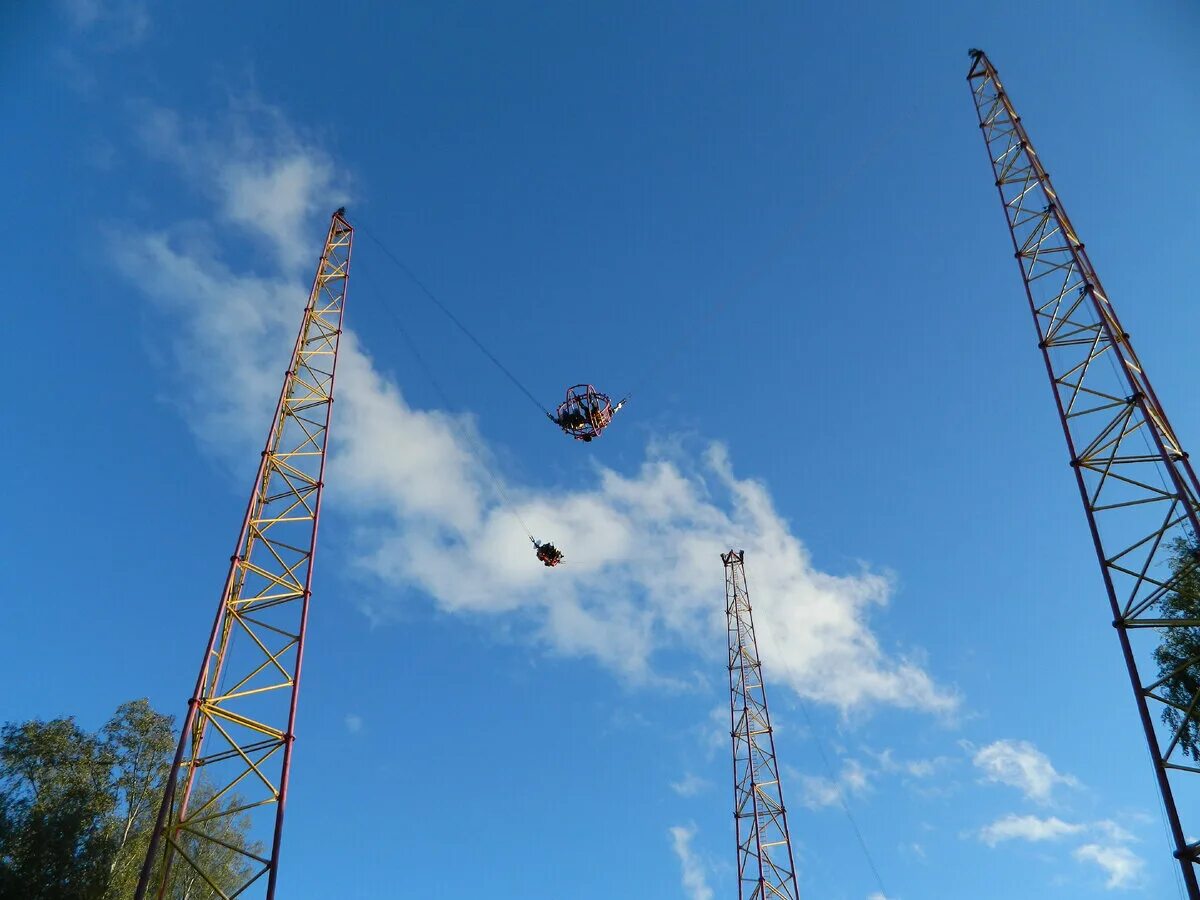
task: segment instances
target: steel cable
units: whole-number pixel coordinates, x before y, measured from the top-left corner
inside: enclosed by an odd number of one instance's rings
[[[891,896],[887,891],[864,837],[846,801],[840,784],[834,774],[823,744],[802,696],[797,691],[796,698],[822,761],[828,779],[833,788],[838,801],[851,826],[871,872],[882,896],[886,898]]]
[[[549,418],[554,419],[553,415],[535,396],[464,324],[397,255],[390,250],[370,229],[362,225],[360,220],[356,216],[356,227],[378,246],[381,250],[420,290],[517,388],[542,412]]]
[[[399,314],[393,306],[383,301],[375,291],[375,284],[371,281],[368,295],[393,318],[397,329],[411,353],[445,407],[448,411],[455,407],[419,350],[416,343],[406,330]],[[465,426],[455,423],[454,428],[464,440],[469,453],[480,467],[487,475],[501,502],[514,516],[526,534],[536,546],[537,542],[527,524],[517,511],[493,470],[488,464],[474,437]],[[362,278],[361,270],[356,276]]]

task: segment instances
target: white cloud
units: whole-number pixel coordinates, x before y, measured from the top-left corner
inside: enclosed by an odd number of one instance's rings
[[[1113,843],[1132,843],[1138,840],[1134,835],[1122,826],[1111,820],[1107,819],[1093,823],[1092,827],[1105,841]]]
[[[990,847],[1007,840],[1046,841],[1080,833],[1085,830],[1085,825],[1068,823],[1052,816],[1044,819],[1031,815],[1020,815],[1009,814],[982,828],[979,834],[980,839]]]
[[[841,775],[841,782],[850,793],[859,794],[863,793],[869,788],[868,777],[868,771],[856,760],[850,759],[845,761]]]
[[[869,777],[872,773],[855,760],[849,759],[844,761],[842,770],[837,777],[836,781],[823,776],[798,775],[801,792],[801,803],[812,810],[839,804],[849,795],[861,795],[869,791],[870,787]]]
[[[284,264],[299,265],[311,251],[302,239],[304,222],[316,206],[310,198],[315,196],[317,187],[328,189],[333,176],[326,162],[304,153],[293,153],[282,158],[262,160],[247,157],[222,171],[221,189],[224,199],[226,217],[243,226],[263,228],[280,249]]]
[[[361,716],[354,714],[347,714],[344,720],[345,726],[350,733],[359,733],[363,727],[363,720]]]
[[[138,134],[146,150],[156,158],[174,164],[189,176],[189,180],[214,200],[220,219],[258,237],[275,253],[286,274],[293,275],[315,257],[311,225],[313,218],[347,202],[345,175],[336,171],[328,155],[293,129],[279,110],[252,97],[244,96],[232,100],[227,113],[216,126],[184,119],[171,110],[146,104],[137,106]]]
[[[879,892],[873,892],[867,896],[866,900],[889,900],[883,893]]]
[[[719,754],[724,755],[729,753],[731,745],[731,734],[730,709],[727,701],[711,708],[705,719],[693,726],[692,732],[698,744],[704,751],[707,759],[711,760]]]
[[[1019,840],[1034,842],[1047,842],[1073,836],[1082,836],[1083,841],[1072,853],[1077,861],[1096,863],[1106,875],[1106,888],[1113,889],[1132,887],[1137,883],[1144,867],[1144,861],[1127,846],[1138,839],[1122,826],[1108,819],[1085,824],[1068,823],[1052,816],[1045,819],[1030,815],[1009,814],[982,828],[979,833],[980,840],[992,847],[1004,841]]]
[[[72,26],[81,29],[85,29],[96,23],[99,19],[103,10],[102,0],[62,0],[61,6]]]
[[[868,749],[865,753],[875,760],[880,772],[892,774],[897,773],[920,779],[931,777],[941,768],[952,762],[951,758],[944,756],[906,760],[897,759],[889,747],[880,752],[874,752]]]
[[[907,761],[903,765],[903,771],[912,776],[918,778],[925,778],[933,775],[941,758],[936,758],[932,759],[924,759]]]
[[[679,795],[685,797],[693,797],[712,786],[710,782],[692,773],[687,773],[680,781],[671,783],[671,788]]]
[[[146,0],[61,0],[61,7],[72,27],[95,38],[102,49],[120,49],[141,43],[149,34],[151,23]]]
[[[801,803],[811,809],[817,809],[837,804],[841,798],[841,793],[837,783],[827,778],[819,776],[800,775]]]
[[[889,748],[879,753],[863,747],[862,752],[873,761],[873,765],[865,765],[856,758],[841,756],[841,769],[835,777],[807,775],[785,765],[785,784],[799,786],[800,802],[810,809],[819,809],[836,805],[850,797],[866,795],[872,791],[875,783],[882,777],[898,773],[916,779],[925,779],[952,761],[948,756],[929,759],[898,760]]]
[[[980,749],[973,755],[973,763],[983,774],[985,781],[1004,784],[1018,789],[1029,799],[1041,803],[1049,801],[1055,784],[1077,786],[1078,782],[1073,776],[1060,774],[1055,770],[1048,757],[1028,741],[999,740]]]
[[[714,893],[707,883],[706,868],[703,862],[692,850],[691,842],[696,833],[696,826],[674,826],[668,830],[671,836],[673,849],[680,863],[682,885],[690,900],[712,900]]]
[[[1106,889],[1128,888],[1137,885],[1146,862],[1128,848],[1120,845],[1104,845],[1097,843],[1089,843],[1078,848],[1073,855],[1077,860],[1096,863],[1106,874]]]
[[[412,407],[400,389],[381,374],[352,330],[343,335],[327,500],[363,549],[356,563],[390,590],[418,589],[448,612],[519,617],[551,652],[593,658],[632,682],[661,682],[671,677],[655,671],[654,654],[663,647],[683,647],[711,657],[720,652],[725,628],[717,554],[732,545],[746,549],[761,652],[771,680],[845,711],[883,705],[947,714],[957,708],[958,696],[935,683],[915,656],[885,649],[870,627],[871,614],[889,601],[890,581],[869,571],[836,576],[819,570],[777,509],[764,483],[738,476],[723,445],[712,443],[693,455],[673,447],[650,446],[640,467],[625,472],[595,464],[581,487],[556,489],[503,481],[505,493],[536,534],[563,547],[569,563],[549,574],[535,563],[524,532],[472,455],[472,445],[487,451],[473,416]],[[218,220],[255,235],[277,251],[280,274],[233,272],[207,234],[184,228],[152,233],[124,233],[112,245],[117,264],[137,286],[182,321],[175,353],[188,388],[187,419],[213,450],[233,460],[253,453],[262,436],[306,292],[298,260],[316,258],[321,231],[314,210],[328,212],[341,201],[330,160],[291,129],[277,111],[268,110],[252,124],[236,109],[222,134],[188,125],[168,110],[147,110],[141,132],[146,146],[201,186],[218,206]]]

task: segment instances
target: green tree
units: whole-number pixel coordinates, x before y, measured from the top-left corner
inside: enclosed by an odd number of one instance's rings
[[[1180,731],[1179,749],[1194,759],[1200,760],[1200,711],[1197,707],[1197,698],[1200,694],[1200,564],[1200,550],[1186,539],[1178,538],[1172,546],[1171,567],[1175,577],[1174,590],[1167,594],[1161,605],[1163,617],[1180,623],[1161,631],[1161,641],[1154,654],[1163,684],[1157,693],[1168,701],[1162,713],[1162,720],[1173,729]]]
[[[167,896],[172,900],[206,900],[216,896],[201,875],[201,871],[228,895],[234,895],[261,866],[248,864],[247,856],[222,844],[240,847],[261,855],[263,848],[258,843],[248,844],[246,836],[251,821],[245,816],[220,814],[209,819],[201,826],[206,838],[190,832],[180,835],[180,842],[187,857],[196,863],[193,867],[177,853],[172,866],[170,884]],[[215,790],[209,785],[200,782],[193,790],[191,809],[199,810],[214,796]],[[226,802],[214,804],[205,814],[210,814],[219,808],[223,813],[235,808],[242,802],[236,796]]]
[[[111,846],[108,826],[115,806],[110,787],[112,760],[103,742],[80,728],[69,718],[4,725],[0,735],[0,897],[30,900],[101,900],[106,889]]]
[[[114,765],[112,788],[115,804],[109,827],[112,852],[105,900],[125,900],[133,896],[160,804],[175,749],[175,740],[172,718],[154,711],[145,698],[124,703],[101,731]]]
[[[172,718],[155,712],[143,698],[123,704],[97,734],[86,732],[69,718],[4,725],[0,730],[0,900],[129,900],[134,894],[176,747]],[[213,841],[189,833],[181,838],[185,851],[224,892],[231,893],[253,873],[246,857],[222,844],[261,852],[261,846],[247,844],[248,818],[234,813],[241,800],[228,794],[207,811],[230,813],[213,817],[203,828]],[[216,896],[194,868],[177,855],[166,896],[173,900],[199,900]],[[213,788],[201,781],[193,789],[192,809],[199,808],[216,794]]]

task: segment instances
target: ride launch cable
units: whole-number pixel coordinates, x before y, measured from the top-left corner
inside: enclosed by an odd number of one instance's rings
[[[375,285],[367,275],[368,289],[367,294],[368,298],[374,300],[391,315],[398,331],[409,350],[437,394],[447,412],[456,407],[453,403],[419,350],[415,342],[404,327],[403,320],[393,306],[379,299],[375,292]],[[487,475],[501,502],[514,516],[527,536],[536,547],[540,545],[510,499],[493,469],[486,460],[485,455],[478,446],[474,437],[465,426],[456,422],[452,427],[458,432],[473,459]]]
[[[614,406],[608,396],[598,391],[590,384],[576,385],[567,389],[566,397],[552,414],[513,373],[432,291],[415,273],[368,228],[360,220],[357,226],[418,288],[547,418],[567,435],[577,440],[588,442],[599,436],[617,411],[630,399],[628,394]]]
[[[550,412],[535,396],[464,324],[415,274],[410,268],[377,237],[360,223],[356,226],[372,241],[467,338],[545,415],[552,417]]]

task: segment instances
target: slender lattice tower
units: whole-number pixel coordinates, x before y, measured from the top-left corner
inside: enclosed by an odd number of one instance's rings
[[[1112,618],[1130,678],[1189,898],[1200,900],[1197,878],[1198,847],[1194,840],[1200,820],[1185,828],[1180,819],[1177,793],[1189,790],[1189,807],[1195,806],[1200,751],[1197,708],[1200,697],[1200,597],[1196,549],[1200,485],[1099,278],[989,58],[974,49],[968,79],[1009,227],[1077,482],[1111,606]]]
[[[737,846],[738,900],[798,899],[799,894],[768,709],[744,568],[744,552],[731,550],[722,556],[725,569],[734,785],[734,809]]]
[[[195,686],[136,893],[136,899],[261,897],[275,894],[318,525],[337,355],[348,281],[353,231],[340,209],[334,213],[270,428]]]

